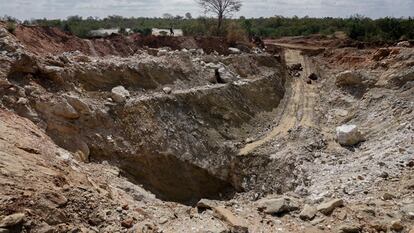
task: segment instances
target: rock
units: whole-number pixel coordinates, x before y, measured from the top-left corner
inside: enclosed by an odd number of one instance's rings
[[[402,231],[404,228],[404,227],[401,222],[401,220],[395,220],[391,222],[391,224],[390,229],[398,232]]]
[[[237,78],[235,74],[224,67],[222,67],[218,69],[218,73],[219,77],[216,79],[221,79],[217,81],[220,83],[230,83],[236,80],[237,80]]]
[[[379,61],[387,57],[391,52],[391,50],[387,48],[381,48],[377,50],[373,55],[372,60],[377,61]]]
[[[338,143],[343,146],[351,146],[359,143],[363,141],[364,139],[357,126],[355,125],[343,125],[341,126],[336,128],[336,135]]]
[[[87,104],[82,100],[79,97],[71,95],[67,95],[66,98],[69,104],[77,111],[83,114],[89,114],[91,113],[91,109],[89,108],[88,104]]]
[[[164,87],[163,90],[164,93],[167,94],[171,94],[172,92],[172,88],[168,87]]]
[[[9,230],[4,228],[0,228],[0,233],[9,233],[10,231]]]
[[[384,179],[388,178],[389,176],[390,175],[386,172],[384,171],[380,173],[379,176],[380,177]]]
[[[114,101],[118,103],[122,103],[126,101],[126,100],[130,95],[129,91],[127,90],[122,86],[118,86],[114,88],[113,88],[111,92],[112,94],[111,96]]]
[[[414,204],[410,204],[403,206],[401,209],[401,210],[406,217],[410,219],[414,219]]]
[[[361,73],[355,71],[351,71],[349,70],[340,73],[336,76],[336,80],[335,83],[338,87],[347,86],[352,86],[361,85],[363,81],[363,77]]]
[[[15,226],[23,223],[25,216],[25,214],[23,213],[17,213],[15,214],[14,214],[7,216],[0,221],[0,228],[7,228]]]
[[[313,219],[317,213],[317,209],[313,206],[306,204],[303,209],[299,216],[302,220],[308,221]]]
[[[318,211],[326,215],[328,215],[332,213],[336,208],[341,207],[345,204],[344,203],[342,199],[336,199],[326,202],[320,204],[317,208]]]
[[[153,233],[158,232],[158,228],[155,225],[155,224],[148,222],[139,222],[132,228],[130,232],[133,233]]]
[[[55,229],[46,223],[44,223],[34,232],[43,233],[52,233],[56,230]]]
[[[345,225],[341,225],[338,229],[338,232],[341,233],[359,233],[361,231],[361,227],[360,225],[352,224],[343,224]]]
[[[157,56],[164,56],[168,54],[168,51],[164,49],[160,49],[157,54]]]
[[[212,200],[204,199],[202,199],[196,204],[197,208],[202,209],[212,209],[215,205],[216,207],[216,202]]]
[[[126,219],[122,221],[121,222],[121,226],[125,228],[129,228],[133,227],[134,223],[134,220],[131,218],[127,218],[129,219]]]
[[[80,116],[78,112],[65,100],[55,104],[53,107],[53,113],[58,116],[68,119],[78,119]]]
[[[409,41],[402,41],[398,43],[397,42],[397,47],[410,47],[411,45]]]
[[[9,35],[9,32],[4,28],[0,28],[0,38],[3,38]]]
[[[259,210],[264,212],[268,214],[276,214],[276,215],[285,213],[297,210],[299,209],[299,207],[298,203],[294,200],[288,197],[281,197],[283,198],[273,199],[264,199],[259,201]]]
[[[163,217],[161,218],[160,218],[158,223],[162,225],[168,222],[168,219],[164,217]]]
[[[315,73],[311,73],[308,77],[308,79],[316,81],[317,79],[318,81],[318,77]]]
[[[42,192],[41,197],[50,202],[53,206],[54,207],[62,207],[66,205],[68,201],[66,197],[58,193],[58,192],[47,191],[43,193]]]
[[[248,228],[245,222],[241,219],[233,214],[232,212],[227,209],[223,206],[218,206],[220,207],[214,207],[214,212],[217,216],[219,218],[226,222],[231,228],[232,226],[232,232],[242,233],[246,233],[248,232]]]
[[[228,47],[229,52],[232,54],[240,54],[241,52],[241,50],[237,48],[230,47],[229,49]]]
[[[382,197],[383,200],[391,200],[395,198],[395,196],[389,193],[384,193]]]
[[[17,102],[17,104],[24,105],[28,104],[29,102],[30,101],[26,98],[22,97],[20,97]]]
[[[413,226],[409,232],[410,233],[414,233],[414,228]]]

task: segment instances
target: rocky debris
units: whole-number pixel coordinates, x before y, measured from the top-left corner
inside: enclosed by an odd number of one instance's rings
[[[336,138],[338,143],[343,146],[352,146],[357,144],[363,141],[364,139],[361,133],[356,125],[343,125],[336,128]]]
[[[302,220],[306,221],[310,221],[311,220],[316,216],[317,212],[317,208],[311,205],[307,204],[302,208],[304,209],[300,212],[299,216]]]
[[[14,213],[16,214],[9,215],[3,218],[0,222],[0,228],[8,228],[13,227],[15,226],[23,223],[25,219],[25,214],[23,213]]]
[[[409,41],[402,41],[397,43],[397,47],[410,47],[411,45]]]
[[[363,80],[362,75],[362,74],[356,71],[347,70],[347,71],[342,72],[337,75],[336,78],[335,84],[340,87],[345,86],[352,86],[361,85]]]
[[[118,103],[122,103],[126,101],[126,99],[130,97],[130,94],[128,90],[127,90],[122,86],[116,86],[118,87],[114,87],[111,92],[111,96],[114,101]]]
[[[391,49],[385,48],[381,48],[379,49],[373,54],[372,58],[374,61],[378,61],[382,60],[390,55],[391,51]]]
[[[249,232],[248,227],[244,221],[240,218],[234,215],[231,211],[227,209],[223,206],[213,207],[214,212],[217,216],[219,218],[226,222],[232,229],[231,232],[240,233],[245,233]]]
[[[258,207],[259,211],[263,211],[264,213],[277,215],[284,214],[289,212],[294,211],[299,209],[299,205],[298,201],[292,198],[288,197],[280,197],[282,198],[272,199],[263,199],[258,201]]]
[[[333,199],[333,200],[325,202],[322,203],[317,206],[317,210],[322,213],[326,215],[330,215],[336,208],[341,207],[345,204],[344,203],[342,199]]]

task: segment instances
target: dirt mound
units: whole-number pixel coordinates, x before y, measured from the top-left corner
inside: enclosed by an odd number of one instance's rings
[[[158,36],[143,36],[136,34],[130,36],[116,35],[114,34],[108,37],[103,38],[83,39],[77,37],[71,34],[54,27],[29,26],[23,25],[18,25],[15,32],[17,39],[25,46],[27,50],[39,55],[45,55],[50,54],[55,55],[67,52],[79,51],[87,55],[96,56],[116,55],[119,56],[129,56],[134,54],[140,49],[144,47],[157,48],[168,47],[174,50],[189,49],[202,49],[207,53],[211,53],[215,51],[221,54],[228,54],[229,45],[224,38],[216,37],[180,37]],[[4,24],[0,26],[5,27]]]

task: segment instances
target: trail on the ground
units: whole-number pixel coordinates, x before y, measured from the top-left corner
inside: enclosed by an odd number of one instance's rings
[[[303,70],[300,77],[289,77],[291,83],[288,89],[284,100],[279,108],[282,113],[280,119],[276,121],[274,128],[262,138],[258,140],[248,144],[240,150],[239,155],[246,155],[262,145],[274,139],[278,136],[282,136],[287,133],[289,129],[299,125],[310,127],[315,127],[314,116],[315,98],[317,95],[315,86],[306,84],[307,77],[313,72],[314,67],[313,66],[307,57],[301,54],[301,50],[286,48],[284,52],[284,56],[286,63],[288,66],[299,63],[302,63]]]

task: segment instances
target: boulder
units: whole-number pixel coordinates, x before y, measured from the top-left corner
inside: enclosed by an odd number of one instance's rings
[[[321,203],[317,208],[318,211],[326,215],[328,215],[332,213],[336,208],[341,207],[345,204],[344,203],[342,199],[335,199],[333,200]]]
[[[281,197],[283,198],[271,199],[263,199],[259,201],[259,204],[258,209],[268,214],[273,214],[277,215],[286,213],[297,210],[299,209],[299,205],[296,201],[291,198],[287,197]]]
[[[305,205],[302,211],[299,216],[301,219],[306,221],[311,220],[314,218],[317,213],[317,209],[313,206],[306,204],[308,205]]]
[[[15,226],[20,224],[23,223],[25,216],[25,214],[23,213],[14,213],[16,214],[9,215],[4,218],[0,221],[0,228],[7,228]]]
[[[336,128],[336,137],[339,144],[343,146],[350,146],[355,145],[363,141],[364,139],[361,133],[356,125],[343,125]]]
[[[348,70],[340,73],[336,76],[336,80],[335,84],[340,87],[345,86],[352,86],[361,85],[363,82],[363,77],[360,72],[352,71]]]
[[[129,91],[127,90],[122,86],[118,86],[114,88],[113,88],[111,92],[111,96],[114,101],[118,103],[122,103],[126,101],[126,100],[130,95]]]

